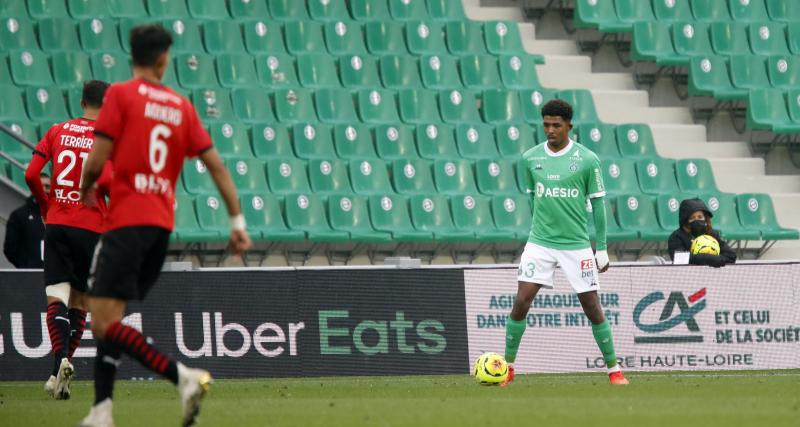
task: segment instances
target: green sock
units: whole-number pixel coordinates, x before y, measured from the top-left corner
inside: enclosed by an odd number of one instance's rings
[[[512,320],[509,315],[506,322],[506,340],[505,357],[507,362],[512,363],[515,361],[516,356],[521,340],[523,334],[526,328],[526,320]]]
[[[611,328],[607,320],[605,320],[600,324],[592,324],[592,332],[608,368],[612,368],[617,365],[617,358],[615,353]]]

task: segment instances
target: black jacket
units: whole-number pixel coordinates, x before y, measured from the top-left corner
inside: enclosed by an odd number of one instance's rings
[[[735,263],[736,259],[736,252],[721,237],[717,230],[712,229],[710,234],[719,242],[720,248],[720,255],[701,254],[693,255],[690,254],[690,264],[699,265],[707,265],[715,267],[721,267],[728,263]],[[674,254],[676,251],[681,252],[690,252],[691,243],[693,239],[690,233],[686,232],[681,226],[670,235],[668,242],[668,250],[671,259],[674,259]]]
[[[45,228],[42,221],[40,209],[32,195],[27,199],[25,204],[11,213],[7,224],[4,245],[4,253],[7,259],[17,268],[43,268],[42,253],[42,244]]]

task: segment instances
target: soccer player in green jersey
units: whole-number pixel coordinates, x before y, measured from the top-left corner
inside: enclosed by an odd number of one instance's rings
[[[599,160],[595,153],[569,138],[573,111],[571,106],[562,100],[550,100],[541,110],[547,141],[528,150],[523,155],[528,191],[533,198],[533,219],[531,231],[519,264],[517,297],[506,323],[506,341],[505,356],[510,365],[514,362],[526,324],[527,317],[532,301],[542,287],[552,289],[555,266],[560,266],[576,293],[585,313],[592,324],[592,332],[606,363],[611,384],[629,384],[619,367],[614,349],[611,328],[603,313],[598,294],[598,272],[603,273],[610,267],[607,253],[605,195]],[[595,224],[597,252],[593,254],[587,230],[587,200],[590,201]],[[514,378],[512,365],[505,385]]]

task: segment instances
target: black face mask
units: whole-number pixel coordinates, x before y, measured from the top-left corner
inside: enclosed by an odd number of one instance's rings
[[[688,225],[690,229],[692,235],[695,237],[705,234],[707,225],[705,221],[701,220],[697,220],[691,221]]]

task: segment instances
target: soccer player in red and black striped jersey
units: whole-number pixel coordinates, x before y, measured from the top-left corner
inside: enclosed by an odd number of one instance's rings
[[[45,385],[45,390],[55,399],[68,399],[70,395],[69,385],[74,372],[71,361],[83,334],[86,316],[85,295],[93,252],[103,229],[106,206],[104,196],[107,191],[96,197],[97,203],[90,207],[80,201],[79,183],[84,163],[92,148],[94,137],[94,127],[108,84],[102,81],[92,80],[84,84],[81,102],[83,117],[53,125],[36,147],[24,177],[42,212],[42,217],[46,225],[44,249],[44,267],[45,289],[48,306],[46,319],[54,357],[54,363],[50,377]],[[42,169],[52,160],[53,166],[53,179],[49,193],[45,193],[40,177]],[[110,178],[110,163],[105,169],[101,181],[107,183]]]
[[[211,376],[206,370],[189,368],[173,360],[150,344],[140,332],[121,323],[128,300],[143,299],[158,277],[168,248],[170,234],[174,224],[175,187],[185,158],[198,156],[206,165],[226,204],[231,220],[230,245],[234,253],[240,253],[251,246],[232,180],[191,102],[160,83],[168,64],[172,37],[158,24],[134,27],[130,34],[130,40],[134,77],[129,81],[112,84],[106,94],[103,108],[96,123],[94,146],[84,169],[81,193],[85,200],[91,197],[92,189],[107,160],[111,160],[114,166],[107,226],[99,244],[89,285],[92,331],[99,344],[95,364],[95,402],[81,426],[111,426],[113,382],[120,354],[124,353],[177,385],[183,405],[183,425],[193,425],[199,410],[200,401],[209,387]]]

